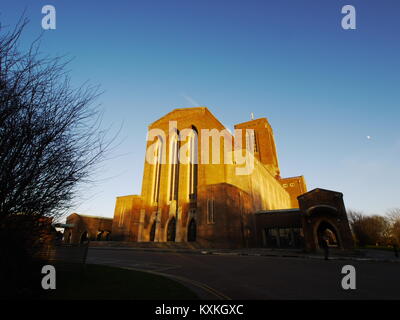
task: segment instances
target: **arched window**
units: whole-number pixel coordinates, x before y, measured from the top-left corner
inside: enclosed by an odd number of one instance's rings
[[[159,199],[160,189],[161,167],[162,159],[163,141],[161,137],[159,136],[158,135],[156,145],[156,150],[155,157],[156,157],[154,166],[154,170],[153,191],[153,202],[158,203]]]
[[[198,132],[196,128],[197,127],[192,126],[192,133],[189,138],[189,152],[190,156],[189,167],[189,199],[196,199],[197,197],[197,191],[198,169]]]
[[[170,137],[171,141],[170,156],[170,178],[169,195],[169,199],[170,201],[179,199],[178,198],[179,175],[179,159],[178,155],[180,146],[179,138],[178,140],[179,135],[179,131],[177,131],[171,136]]]

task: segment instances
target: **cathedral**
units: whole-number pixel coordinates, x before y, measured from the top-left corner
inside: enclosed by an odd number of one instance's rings
[[[234,125],[234,134],[229,130],[205,107],[175,109],[148,126],[141,195],[117,196],[113,219],[75,214],[68,216],[64,237],[65,242],[75,244],[87,241],[144,242],[188,242],[200,248],[243,248],[260,247],[283,248],[303,248],[309,252],[320,248],[322,239],[328,239],[329,245],[342,249],[353,249],[353,244],[342,193],[318,188],[308,192],[304,176],[281,177],[273,131],[271,126],[266,118],[255,119]]]

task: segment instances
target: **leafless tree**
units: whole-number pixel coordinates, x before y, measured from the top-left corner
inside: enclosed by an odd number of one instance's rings
[[[350,225],[354,236],[357,242],[360,246],[371,245],[387,245],[390,240],[391,226],[389,221],[386,217],[377,215],[370,215],[372,216],[365,215],[361,212],[353,211],[350,210],[348,213]]]
[[[400,242],[400,208],[394,208],[387,211],[386,215],[391,224],[391,233],[392,241],[398,244],[399,246]]]
[[[98,87],[85,84],[77,89],[72,86],[66,67],[68,61],[62,57],[51,58],[40,54],[40,42],[35,40],[27,51],[20,50],[20,42],[27,20],[21,19],[13,29],[0,27],[0,240],[3,258],[10,259],[15,250],[30,249],[41,239],[41,234],[46,226],[46,217],[56,218],[64,214],[70,207],[78,186],[90,180],[92,170],[102,159],[111,142],[106,136],[106,131],[101,130],[101,114],[95,100],[100,94]]]
[[[386,215],[391,222],[394,223],[400,221],[400,208],[395,208],[388,210],[386,213]]]

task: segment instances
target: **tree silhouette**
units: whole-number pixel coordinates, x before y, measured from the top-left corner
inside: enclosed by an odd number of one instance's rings
[[[22,17],[13,29],[5,28],[0,25],[0,241],[2,266],[10,272],[20,268],[22,263],[26,263],[44,240],[43,234],[49,231],[50,218],[59,218],[69,209],[76,194],[78,186],[90,180],[92,170],[101,161],[112,140],[106,141],[106,131],[100,130],[101,114],[95,100],[100,94],[98,87],[85,84],[77,88],[73,87],[66,67],[69,62],[63,57],[48,57],[40,54],[40,42],[36,39],[25,52],[20,49],[20,39],[28,21]],[[10,278],[8,272],[1,272],[2,276]]]

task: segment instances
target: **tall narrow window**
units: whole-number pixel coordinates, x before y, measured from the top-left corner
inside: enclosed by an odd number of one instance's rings
[[[154,172],[153,191],[153,202],[158,203],[159,199],[160,187],[161,169],[163,141],[162,141],[161,137],[158,137],[157,140],[156,151],[156,155],[155,153],[156,160],[154,166]]]
[[[215,223],[214,216],[214,200],[212,199],[208,199],[207,202],[207,223],[209,224],[213,224]]]
[[[193,126],[192,127],[192,133],[189,140],[189,150],[190,154],[189,169],[189,198],[192,199],[196,199],[197,197],[198,163],[198,145],[197,141],[198,137],[198,133],[197,129]]]
[[[256,153],[258,152],[258,138],[256,133],[254,129],[248,129],[250,130],[246,130],[246,149],[251,152]]]
[[[122,205],[122,206],[119,217],[119,221],[118,226],[121,227],[123,226],[124,220],[125,210],[126,212],[126,206],[124,202]]]
[[[179,175],[179,158],[178,156],[180,145],[178,138],[179,136],[179,130],[174,136],[170,137],[172,139],[170,153],[171,151],[170,160],[170,180],[169,195],[169,199],[170,201],[179,199],[178,198]]]
[[[156,221],[154,221],[151,228],[150,233],[150,237],[149,235],[150,241],[154,242],[155,240],[156,225]]]
[[[187,238],[189,242],[193,242],[196,241],[196,221],[193,219],[192,219],[189,224],[188,229],[188,234]]]
[[[173,218],[169,221],[167,229],[167,241],[175,241],[176,235],[176,220],[177,219]]]
[[[259,152],[258,143],[258,137],[256,132],[255,131],[253,136],[254,138],[254,153],[258,153]]]

